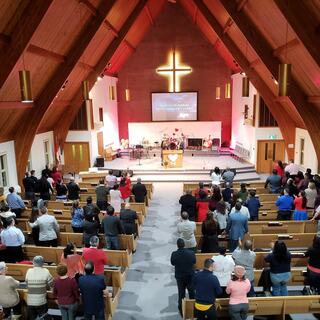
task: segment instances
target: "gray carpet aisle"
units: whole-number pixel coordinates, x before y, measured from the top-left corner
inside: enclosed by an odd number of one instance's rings
[[[177,290],[172,268],[170,264],[170,257],[171,253],[176,247],[176,225],[180,211],[178,200],[182,192],[182,183],[154,183],[154,192],[152,200],[148,210],[148,215],[144,225],[142,235],[138,242],[137,250],[133,257],[133,262],[129,269],[126,281],[124,287],[121,291],[120,300],[114,320],[133,320],[137,319],[142,320],[156,319],[167,320],[175,320],[180,318],[177,311]]]

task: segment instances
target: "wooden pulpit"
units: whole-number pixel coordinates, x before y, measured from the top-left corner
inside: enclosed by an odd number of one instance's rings
[[[183,150],[162,150],[162,153],[163,165],[166,169],[166,167],[171,168],[181,168],[183,165]]]

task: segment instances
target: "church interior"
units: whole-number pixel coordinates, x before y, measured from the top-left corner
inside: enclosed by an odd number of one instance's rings
[[[103,317],[93,314],[94,319],[120,320],[229,319],[320,319],[320,244],[317,217],[320,212],[320,18],[320,0],[0,0],[0,319],[92,319],[86,313],[86,297],[79,286],[83,301],[74,318],[65,316],[52,289],[45,290],[46,317],[30,317],[30,290],[26,277],[36,257],[43,256],[44,266],[55,279],[60,276],[58,271],[65,246],[72,243],[79,257],[87,244],[84,235],[75,231],[73,223],[75,205],[84,212],[82,224],[86,222],[85,207],[93,201],[99,211],[93,218],[101,228],[95,233],[107,260],[103,275],[108,294],[103,296]],[[191,289],[177,278],[177,266],[173,264],[171,254],[177,250],[177,239],[182,239],[186,250],[194,255],[194,280],[212,261],[213,275],[217,274],[220,247],[228,249],[222,256],[235,259],[232,243],[240,250],[249,242],[255,257],[252,267],[243,266],[255,294],[243,299],[246,311],[242,318],[235,318],[231,294],[217,295],[211,305],[201,303],[198,287],[193,280]],[[118,232],[118,246],[112,247],[106,228],[110,206],[120,222],[123,209],[136,212],[135,233]],[[276,294],[274,267],[268,257],[274,255],[278,242],[286,247],[290,260],[286,284],[286,294]],[[34,240],[34,224],[45,215],[52,216],[59,226],[54,242]],[[6,307],[1,285],[4,274],[18,280],[19,310],[16,314],[15,304]],[[232,239],[233,213],[242,212],[240,208],[247,210],[244,235]],[[211,215],[216,227],[217,248],[212,251],[204,249],[204,243],[213,239],[202,231]],[[13,227],[23,234],[24,241],[16,246],[6,242],[5,231]],[[195,229],[188,237],[179,229],[185,211]],[[23,258],[13,261],[8,251],[18,246]],[[185,194],[195,199],[193,208],[187,210],[183,203]],[[135,193],[134,186],[143,184],[146,191],[141,201]],[[279,205],[281,197],[291,197],[290,209],[284,209]],[[221,227],[219,217],[221,202],[226,213],[225,228]],[[255,216],[251,210],[251,197],[260,203]],[[261,282],[269,271],[269,291]],[[70,197],[70,183],[77,187],[76,197]],[[200,219],[202,204],[206,203],[205,217]],[[232,283],[236,268],[226,276]],[[187,247],[190,237],[196,241],[195,246]],[[105,187],[104,199],[96,190]],[[113,200],[114,191],[119,192],[119,200]],[[124,196],[124,188],[128,188],[129,195]],[[110,184],[111,175],[116,180]]]

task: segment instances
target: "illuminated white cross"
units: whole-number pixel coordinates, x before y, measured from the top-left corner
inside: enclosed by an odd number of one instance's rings
[[[169,61],[168,65],[160,67],[156,70],[158,74],[164,75],[169,77],[169,92],[179,92],[180,90],[180,77],[184,75],[189,74],[192,70],[190,67],[186,66],[180,65],[179,60],[180,62],[180,55],[174,49],[173,52],[169,54]]]

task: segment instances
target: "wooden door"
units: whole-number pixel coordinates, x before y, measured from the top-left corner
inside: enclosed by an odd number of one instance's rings
[[[88,171],[90,165],[89,144],[88,142],[66,142],[64,145],[64,155],[65,169],[66,171],[79,173],[81,171]]]
[[[273,162],[279,160],[284,161],[285,153],[285,144],[283,140],[259,140],[258,142],[257,159],[257,172],[262,173],[271,173],[273,165]]]
[[[103,157],[104,157],[104,147],[103,132],[97,132],[97,136],[98,150],[98,154]]]

